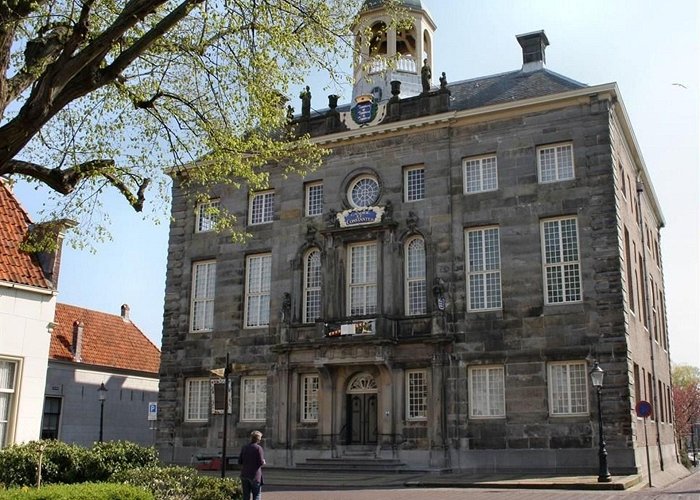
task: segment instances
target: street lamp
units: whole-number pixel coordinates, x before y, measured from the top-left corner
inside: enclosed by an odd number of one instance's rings
[[[98,398],[100,402],[100,412],[99,435],[99,442],[103,442],[103,426],[104,408],[104,404],[106,399],[106,395],[107,389],[103,381],[98,389],[97,388],[98,394]]]
[[[602,415],[601,400],[601,391],[603,383],[604,372],[597,361],[590,372],[590,376],[592,384],[597,390],[598,418],[599,432],[599,467],[598,482],[611,482],[611,475],[608,469],[606,443],[605,445]]]

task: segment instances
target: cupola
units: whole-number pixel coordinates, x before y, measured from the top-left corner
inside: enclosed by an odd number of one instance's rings
[[[407,29],[395,29],[392,25],[391,13],[383,0],[366,0],[360,12],[358,22],[352,27],[359,53],[354,62],[354,73],[353,102],[358,96],[372,95],[378,101],[387,101],[391,96],[391,81],[401,81],[401,98],[419,95],[422,91],[421,69],[425,61],[432,68],[433,54],[433,37],[436,27],[429,13],[422,5],[420,0],[403,0],[399,2],[411,20],[412,26]],[[388,61],[395,59],[395,63],[389,67]]]

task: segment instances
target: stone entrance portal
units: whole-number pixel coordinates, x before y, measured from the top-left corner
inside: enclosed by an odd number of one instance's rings
[[[357,445],[376,444],[378,435],[377,426],[377,395],[378,391],[376,381],[369,373],[362,373],[355,376],[348,385],[346,401],[346,426],[347,430],[346,439],[346,445]]]

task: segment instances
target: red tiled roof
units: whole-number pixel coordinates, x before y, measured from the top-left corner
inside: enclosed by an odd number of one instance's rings
[[[119,315],[114,315],[60,303],[56,303],[55,324],[52,335],[49,358],[59,360],[73,360],[72,348],[74,324],[77,320],[83,324],[83,332],[80,362],[93,365],[154,373],[158,373],[160,365],[160,351],[130,320],[125,320]]]
[[[31,220],[18,201],[6,185],[4,181],[0,180],[0,280],[13,283],[48,289],[54,289],[51,283],[45,276],[36,256],[21,250],[20,246],[28,230]]]

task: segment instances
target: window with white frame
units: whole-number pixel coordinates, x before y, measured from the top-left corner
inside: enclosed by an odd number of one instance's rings
[[[497,158],[495,154],[476,158],[467,158],[463,160],[464,194],[498,190]]]
[[[196,216],[195,231],[196,233],[212,231],[214,229],[219,217],[220,201],[218,200],[209,200],[211,201],[198,203],[195,212]]]
[[[406,314],[410,316],[426,314],[427,310],[426,269],[426,263],[425,246],[423,238],[419,237],[413,237],[406,243],[405,252],[405,289],[406,293],[405,300]]]
[[[0,359],[0,449],[9,444],[7,440],[13,412],[13,408],[17,383],[17,362],[13,361]]]
[[[583,415],[588,413],[587,367],[585,361],[567,362],[551,363],[549,366],[549,393],[550,415]]]
[[[270,190],[254,193],[250,196],[249,219],[249,224],[254,225],[268,223],[273,221],[274,209],[274,198],[275,194],[274,190]]]
[[[501,366],[469,367],[469,396],[470,418],[499,418],[505,416],[504,368]]]
[[[406,412],[407,420],[423,420],[427,419],[427,372],[424,370],[410,370],[406,372]]]
[[[243,377],[241,380],[241,421],[263,421],[266,419],[267,385],[267,381],[266,377]]]
[[[216,268],[216,261],[193,262],[192,277],[191,319],[190,328],[191,332],[211,331],[213,329],[214,313],[215,290]]]
[[[208,421],[209,404],[210,384],[208,378],[192,378],[186,380],[185,395],[185,421],[194,422]]]
[[[321,316],[321,253],[319,249],[315,248],[308,251],[305,256],[304,261],[303,319],[303,323],[311,323]]]
[[[543,256],[545,295],[546,304],[554,304],[581,301],[581,285],[579,247],[577,229],[577,218],[566,218],[542,221],[543,247]]]
[[[425,198],[425,171],[423,166],[417,166],[415,167],[411,167],[404,169],[404,185],[405,189],[404,198],[406,202],[409,202],[421,200]]]
[[[466,230],[467,259],[468,309],[471,311],[500,309],[502,305],[501,284],[499,227],[489,227]]]
[[[245,327],[259,327],[269,325],[270,290],[271,278],[271,254],[248,255],[246,262]]]
[[[537,148],[537,158],[539,182],[544,183],[554,182],[573,179],[574,175],[573,147],[571,143],[550,145]]]
[[[319,381],[319,375],[302,375],[301,380],[301,422],[318,422],[318,403]]]
[[[323,182],[314,182],[306,184],[305,189],[306,211],[306,216],[314,216],[321,215],[323,211],[324,196],[323,195]]]
[[[377,306],[377,244],[373,242],[349,245],[348,272],[349,276],[348,283],[348,311],[351,316],[375,314]]]

